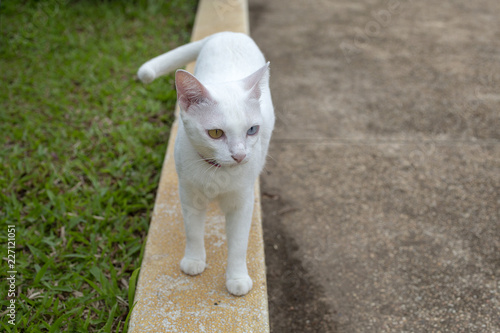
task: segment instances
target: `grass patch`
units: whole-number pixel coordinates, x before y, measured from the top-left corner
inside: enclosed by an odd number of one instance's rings
[[[196,0],[174,1],[72,1],[64,0],[42,1],[8,1],[0,1],[0,69],[2,73],[2,87],[0,95],[0,235],[6,240],[7,225],[16,225],[16,326],[10,325],[6,313],[8,284],[5,279],[0,279],[1,302],[1,331],[10,332],[120,332],[125,328],[135,286],[128,285],[138,277],[134,272],[139,267],[168,138],[175,102],[174,81],[172,75],[151,86],[144,86],[134,77],[138,67],[146,60],[189,40],[196,7]],[[7,257],[7,244],[2,240],[2,257]],[[9,270],[5,258],[2,265],[3,276]]]

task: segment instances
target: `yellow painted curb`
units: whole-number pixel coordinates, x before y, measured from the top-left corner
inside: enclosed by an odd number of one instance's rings
[[[133,310],[128,332],[138,333],[153,332],[269,332],[268,308],[263,239],[262,235],[260,193],[258,180],[256,184],[254,213],[247,256],[248,270],[254,284],[250,293],[242,297],[236,297],[229,294],[225,286],[225,272],[227,253],[227,248],[225,240],[224,217],[215,204],[211,205],[207,214],[205,243],[207,256],[207,268],[202,274],[194,277],[183,274],[180,270],[179,264],[184,254],[185,238],[173,153],[174,143],[178,128],[176,119],[172,128],[157,195],[134,301],[136,304]],[[201,39],[216,32],[231,31],[249,33],[247,0],[200,0],[192,36],[192,41]],[[189,64],[186,70],[193,72],[195,64]]]

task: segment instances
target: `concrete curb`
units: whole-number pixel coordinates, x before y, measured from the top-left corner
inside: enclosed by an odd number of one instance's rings
[[[178,119],[172,128],[157,195],[134,301],[136,303],[131,316],[129,332],[137,333],[154,332],[269,332],[269,326],[267,293],[259,184],[256,183],[254,214],[251,228],[247,258],[249,273],[255,283],[250,293],[242,297],[236,297],[229,294],[225,287],[225,269],[227,253],[224,229],[224,217],[216,205],[211,205],[207,214],[206,237],[207,269],[200,275],[193,277],[185,275],[180,271],[179,264],[182,258],[185,244],[184,231],[173,155]],[[192,41],[201,39],[216,32],[231,31],[249,33],[248,5],[246,0],[200,0],[192,36]],[[193,72],[195,64],[189,64],[186,70]]]

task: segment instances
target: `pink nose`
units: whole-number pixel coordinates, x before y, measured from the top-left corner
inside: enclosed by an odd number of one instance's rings
[[[231,155],[232,158],[238,163],[239,163],[244,160],[244,159],[246,156],[246,154],[242,153],[237,154]]]

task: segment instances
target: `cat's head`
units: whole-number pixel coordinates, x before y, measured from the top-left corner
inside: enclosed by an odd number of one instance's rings
[[[181,117],[185,129],[191,143],[202,158],[217,166],[234,166],[248,162],[254,157],[254,148],[260,139],[260,130],[262,126],[262,119],[260,99],[263,90],[268,88],[269,68],[269,63],[242,80],[215,84],[203,84],[191,74],[182,70],[176,71],[176,84],[178,100],[181,110]]]

